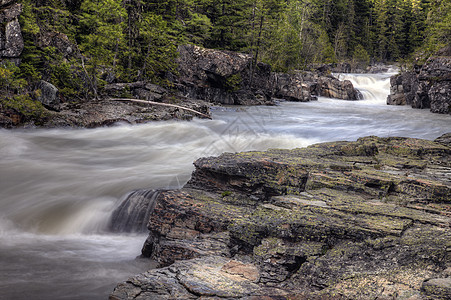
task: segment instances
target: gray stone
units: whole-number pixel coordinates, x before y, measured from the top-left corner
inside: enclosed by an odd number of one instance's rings
[[[426,280],[423,283],[421,288],[424,293],[428,295],[438,297],[441,299],[451,299],[451,277],[446,277],[448,278],[437,278]]]
[[[0,7],[3,7],[13,3],[17,1],[18,0],[0,0]]]
[[[22,4],[18,3],[17,3],[9,7],[4,9],[0,11],[0,23],[8,22],[11,21],[16,18],[21,14],[22,10]]]
[[[57,108],[60,103],[60,100],[58,94],[58,90],[55,86],[50,83],[45,81],[41,81],[39,84],[38,88],[41,90],[41,94],[38,98],[39,101],[46,106],[54,109],[58,109]]]
[[[5,43],[3,46],[4,50],[1,51],[1,56],[6,57],[19,57],[23,50],[24,44],[21,32],[21,28],[19,23],[17,19],[14,19],[6,24],[5,29]]]
[[[416,71],[402,73],[391,77],[390,82],[391,83],[390,94],[387,99],[387,104],[392,105],[402,105],[406,104],[418,109],[430,108],[431,112],[436,113],[451,114],[451,56],[433,56],[422,66],[416,66]]]

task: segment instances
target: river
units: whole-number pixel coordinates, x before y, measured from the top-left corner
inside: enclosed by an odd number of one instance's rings
[[[0,130],[0,299],[106,299],[116,284],[153,266],[148,260],[136,260],[146,236],[142,234],[122,234],[109,232],[107,228],[111,213],[130,191],[141,188],[178,188],[187,181],[193,169],[192,161],[203,156],[218,155],[223,152],[303,147],[318,142],[341,140],[353,140],[366,135],[389,136],[401,136],[434,139],[451,130],[451,116],[431,113],[427,110],[416,110],[409,107],[389,106],[385,105],[389,89],[389,74],[357,75],[340,75],[341,79],[349,79],[364,94],[365,100],[349,101],[321,98],[316,101],[305,103],[283,102],[273,107],[230,107],[212,108],[213,120],[205,120],[157,122],[133,126],[122,124],[113,127],[92,129]]]

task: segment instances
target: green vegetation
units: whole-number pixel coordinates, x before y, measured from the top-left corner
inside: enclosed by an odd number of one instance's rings
[[[63,1],[47,0],[38,1],[24,0],[22,13],[20,17],[25,46],[21,59],[20,69],[12,71],[14,76],[1,75],[1,90],[29,93],[40,79],[56,85],[65,101],[97,98],[103,86],[108,83],[147,80],[160,84],[169,83],[167,74],[176,74],[177,45],[191,43],[210,48],[245,52],[253,56],[252,70],[259,60],[270,64],[274,70],[285,71],[304,68],[313,63],[333,63],[345,61],[361,67],[376,61],[406,61],[413,58],[425,58],[450,43],[451,29],[451,5],[450,1],[430,0],[226,0],[67,0]],[[225,85],[232,90],[242,80],[238,75],[230,79]],[[11,67],[6,65],[1,72],[11,72]]]

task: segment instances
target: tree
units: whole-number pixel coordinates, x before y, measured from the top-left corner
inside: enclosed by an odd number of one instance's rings
[[[91,80],[91,88],[95,97],[97,97],[98,82],[100,78],[114,76],[119,59],[119,54],[124,42],[124,37],[123,28],[127,13],[120,0],[86,0],[81,4],[80,29],[80,36],[81,42],[80,47],[84,55],[88,57],[86,64],[86,68]]]

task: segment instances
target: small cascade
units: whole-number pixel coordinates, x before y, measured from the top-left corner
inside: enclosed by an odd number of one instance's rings
[[[116,232],[132,232],[139,233],[147,231],[147,222],[156,204],[156,200],[160,194],[160,190],[155,190],[139,189],[131,192],[121,204],[115,210],[112,215],[110,227],[111,231]]]
[[[360,100],[365,100],[370,104],[379,104],[386,105],[386,99],[390,91],[390,77],[391,73],[382,73],[380,74],[333,74],[341,80],[347,80],[351,81],[354,87],[360,92],[361,96]]]

